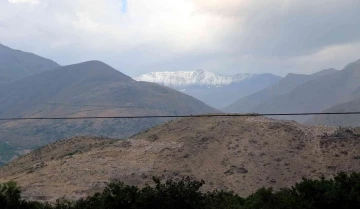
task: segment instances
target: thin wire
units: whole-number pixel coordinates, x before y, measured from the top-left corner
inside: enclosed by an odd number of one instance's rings
[[[4,118],[0,118],[0,121],[6,121],[27,120],[74,120],[97,119],[137,119],[160,118],[188,118],[211,117],[246,117],[269,116],[298,116],[321,115],[360,115],[360,112],[311,112],[309,113],[258,113],[236,114],[215,114],[193,115],[158,115],[136,116],[100,116],[78,117],[22,117]]]

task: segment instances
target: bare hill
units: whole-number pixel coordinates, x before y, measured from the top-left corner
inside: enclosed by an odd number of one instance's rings
[[[79,198],[103,188],[104,184],[114,178],[120,179],[126,183],[139,186],[151,182],[151,176],[158,176],[164,178],[180,178],[184,176],[190,176],[197,179],[204,179],[207,183],[204,189],[216,189],[233,190],[241,195],[247,195],[263,186],[278,188],[290,185],[304,177],[331,176],[340,171],[360,171],[359,155],[360,143],[360,129],[339,129],[321,126],[313,127],[303,125],[289,121],[282,121],[260,117],[219,117],[217,118],[190,118],[171,121],[134,136],[127,140],[110,141],[85,137],[62,141],[39,149],[19,159],[0,169],[0,181],[16,180],[23,187],[23,193],[28,199],[53,200],[60,197]]]
[[[163,115],[196,114],[216,112],[216,110],[193,98],[177,91],[157,84],[136,81],[100,61],[90,61],[83,63],[66,66],[34,75],[7,85],[0,90],[0,117],[65,117],[88,116],[123,116],[146,115]],[[37,120],[0,122],[0,139],[23,149],[30,149],[53,141],[78,135],[98,135],[116,138],[127,137],[165,121],[161,119],[144,119],[102,120]]]
[[[31,53],[25,52],[19,50],[15,50],[8,47],[0,44],[0,85],[3,84],[9,83],[13,81],[18,80],[27,76],[53,69],[60,66],[53,61],[36,55]]]

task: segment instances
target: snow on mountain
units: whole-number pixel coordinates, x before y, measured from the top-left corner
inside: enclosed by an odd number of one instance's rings
[[[153,72],[142,75],[133,79],[133,80],[150,82],[157,83],[168,86],[185,86],[193,85],[216,86],[221,86],[239,82],[250,78],[255,75],[249,74],[238,74],[230,76],[220,75],[204,70],[198,70],[194,71],[187,71],[165,72]]]

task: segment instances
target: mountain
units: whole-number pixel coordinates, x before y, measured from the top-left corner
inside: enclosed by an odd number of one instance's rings
[[[91,194],[102,189],[106,183],[113,179],[118,179],[127,184],[139,186],[152,182],[152,175],[165,179],[175,179],[189,176],[193,179],[202,179],[206,181],[204,190],[232,190],[242,196],[246,196],[263,186],[277,188],[293,185],[304,177],[313,178],[321,176],[330,177],[341,171],[360,171],[359,157],[360,141],[360,130],[318,126],[310,127],[290,121],[283,121],[260,117],[204,117],[174,120],[148,130],[125,140],[110,140],[105,138],[85,137],[78,137],[60,141],[47,145],[13,161],[8,165],[0,169],[0,182],[16,180],[22,188],[24,196],[28,199],[46,200],[53,201],[60,197],[75,199]]]
[[[219,75],[213,73],[205,70],[199,70],[195,71],[187,71],[165,72],[153,72],[136,77],[135,80],[142,81],[152,82],[157,83],[168,86],[182,86],[180,87],[192,85],[217,86],[221,86],[242,81],[250,78],[254,75],[250,74],[237,74],[233,76],[229,76]]]
[[[307,122],[305,123],[310,125],[315,124],[327,125],[331,126],[354,127],[359,127],[360,125],[360,115],[353,114],[355,115],[319,115],[311,117]],[[360,112],[360,96],[359,98],[340,104],[336,105],[325,110],[322,112]]]
[[[9,83],[13,81],[18,80],[27,76],[53,69],[59,67],[59,65],[53,61],[36,55],[31,53],[25,52],[19,50],[15,50],[1,44],[0,45],[0,85]]]
[[[315,80],[323,76],[330,75],[338,71],[334,69],[326,69],[310,75],[298,74],[293,74],[292,72],[275,84],[255,93],[248,96],[242,98],[238,100],[224,109],[227,112],[239,112],[243,113],[252,112],[258,112],[257,107],[268,100],[274,100],[278,96],[286,94],[290,92],[295,88],[300,85],[312,80]]]
[[[238,99],[258,91],[271,85],[279,81],[281,77],[270,74],[238,74],[230,76],[219,75],[205,70],[198,70],[196,71],[159,72],[153,72],[134,78],[136,80],[157,83],[173,88],[198,99],[216,108],[221,109],[232,103]]]
[[[298,86],[286,94],[278,96],[260,104],[255,108],[257,112],[277,113],[306,112],[320,112],[335,105],[350,101],[356,98],[355,92],[360,86],[360,60],[346,66],[343,70],[337,72],[329,75],[323,76],[317,79],[309,81]],[[294,116],[290,116],[285,119],[293,119],[303,123],[310,118],[306,116],[300,117]]]
[[[360,119],[359,115],[318,115],[310,118],[306,123],[309,124],[318,124],[336,126],[349,126],[356,127],[360,126]],[[351,99],[349,101],[337,104],[322,111],[324,112],[360,112],[360,86],[351,92]],[[354,75],[356,78],[356,71],[360,71],[360,60],[350,64],[345,68],[350,72],[347,73],[353,73],[353,75],[349,75],[349,77]]]
[[[147,115],[179,115],[211,113],[218,111],[191,97],[169,88],[157,84],[145,82],[138,82],[107,65],[98,61],[91,61],[83,63],[61,67],[25,78],[19,81],[13,82],[0,89],[0,118],[17,117],[54,117],[99,116],[124,116]],[[126,137],[165,121],[165,119],[150,118],[152,119],[72,120],[37,120],[0,122],[0,140],[9,143],[13,146],[24,149],[31,149],[58,139],[79,135],[98,135],[116,138]]]

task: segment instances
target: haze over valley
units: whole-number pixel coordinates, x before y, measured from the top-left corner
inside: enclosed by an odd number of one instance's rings
[[[186,71],[164,72],[154,72],[142,75],[134,78],[136,80],[156,83],[170,87],[196,98],[218,109],[222,109],[236,101],[238,99],[249,95],[272,85],[281,79],[281,77],[269,73],[263,74],[237,74],[229,76],[220,75],[204,70],[198,70],[194,71]]]

